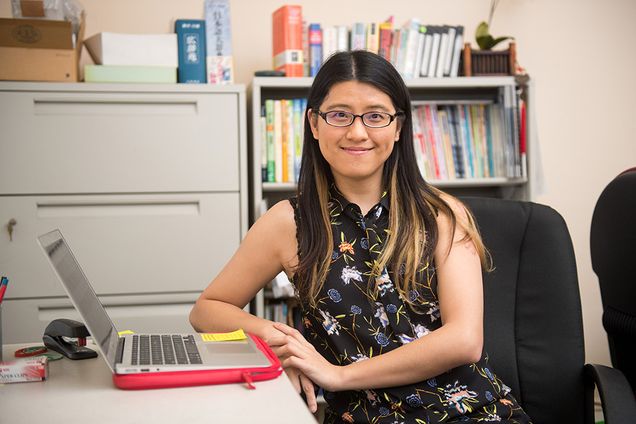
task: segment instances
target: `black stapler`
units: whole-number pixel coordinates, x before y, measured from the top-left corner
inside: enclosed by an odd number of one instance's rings
[[[47,348],[60,353],[70,359],[77,360],[97,357],[97,353],[93,350],[86,347],[86,337],[90,336],[88,329],[80,322],[69,319],[55,319],[46,328],[43,337],[44,344]]]

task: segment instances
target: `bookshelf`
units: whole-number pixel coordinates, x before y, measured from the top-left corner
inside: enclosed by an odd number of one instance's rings
[[[526,123],[530,113],[531,83],[510,76],[489,77],[423,78],[405,80],[410,92],[413,107],[429,104],[444,105],[473,104],[488,104],[499,105],[512,116],[518,116],[517,96],[522,96],[526,102]],[[292,182],[262,182],[262,149],[261,118],[266,100],[305,98],[313,80],[309,77],[286,78],[282,77],[254,77],[251,86],[251,108],[249,158],[250,162],[250,222],[253,223],[270,205],[294,195],[296,184]],[[532,141],[526,126],[526,138],[525,159],[519,165],[519,175],[444,179],[426,178],[429,183],[454,195],[461,196],[483,196],[510,199],[531,200],[531,181],[529,175],[532,147]],[[260,292],[253,302],[253,312],[260,316],[265,316],[265,308],[270,304],[280,303],[280,299],[273,299],[270,293]],[[518,143],[509,131],[504,137]],[[520,127],[520,122],[517,122],[515,129]]]

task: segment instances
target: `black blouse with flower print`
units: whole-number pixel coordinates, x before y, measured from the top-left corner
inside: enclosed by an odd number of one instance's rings
[[[300,301],[305,336],[328,361],[336,365],[345,365],[385,353],[427,335],[441,326],[435,269],[432,264],[424,264],[418,274],[416,288],[407,295],[418,307],[417,314],[399,294],[392,282],[393,271],[387,268],[379,275],[372,275],[373,263],[381,253],[388,222],[388,196],[384,196],[364,217],[358,205],[347,201],[333,186],[330,191],[330,211],[334,242],[332,261],[328,276],[318,296],[316,307],[309,307],[307,302]],[[328,404],[326,422],[365,423],[413,423],[428,424],[446,422],[495,422],[526,423],[531,422],[510,394],[510,389],[498,379],[488,367],[484,354],[478,363],[458,367],[438,376],[419,383],[390,388],[353,391],[325,392],[324,397]],[[290,201],[295,211],[298,233],[303,227],[297,212],[297,199],[293,197]]]

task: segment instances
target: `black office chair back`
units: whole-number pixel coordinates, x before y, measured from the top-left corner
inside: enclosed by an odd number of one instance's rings
[[[603,309],[603,325],[607,333],[612,363],[614,367],[622,371],[630,382],[632,389],[636,389],[636,168],[632,168],[618,176],[608,184],[598,199],[592,218],[590,240],[592,267],[599,280]]]
[[[487,198],[462,198],[474,215],[486,246],[492,256],[495,270],[484,275],[485,313],[485,347],[492,368],[512,390],[514,395],[536,424],[584,423],[584,383],[583,379],[584,345],[581,307],[574,251],[567,227],[562,217],[552,208],[534,203]]]

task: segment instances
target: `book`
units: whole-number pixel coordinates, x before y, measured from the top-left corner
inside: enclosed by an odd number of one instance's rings
[[[391,47],[393,39],[393,24],[392,19],[381,23],[379,26],[379,47],[378,54],[382,57],[388,61],[391,61]]]
[[[297,183],[300,175],[300,169],[302,154],[303,138],[304,112],[306,108],[306,99],[294,99],[293,104],[293,113],[294,135],[294,182]]]
[[[349,31],[347,25],[341,25],[336,27],[337,29],[337,51],[349,51]]]
[[[351,50],[364,50],[366,47],[366,25],[361,22],[357,22],[353,24],[351,32],[351,43],[350,41]]]
[[[414,71],[412,77],[416,78],[420,77],[421,73],[422,57],[424,49],[426,34],[426,25],[419,25],[417,40],[417,48],[415,58]]]
[[[102,32],[85,39],[84,44],[96,65],[130,65],[178,67],[177,34],[130,34]]]
[[[274,161],[275,165],[274,182],[283,182],[283,170],[282,166],[283,160],[283,126],[282,107],[281,100],[274,100]]]
[[[313,77],[317,74],[323,59],[322,44],[323,46],[322,30],[320,24],[313,23],[308,26],[309,59],[309,76]]]
[[[418,41],[420,25],[419,21],[414,18],[405,23],[402,29],[401,34],[402,39],[400,44],[400,48],[403,49],[403,56],[402,58],[403,62],[398,61],[398,71],[400,71],[405,78],[413,78],[414,74],[416,57],[418,46]]]
[[[231,25],[229,0],[205,0],[206,42],[206,56],[207,78],[208,83],[215,84],[229,84],[233,83],[234,77],[232,50]]]
[[[275,138],[274,129],[274,100],[268,98],[265,102],[266,134],[266,144],[267,166],[267,172],[265,182],[274,182],[276,177],[275,176],[275,145],[274,136]]]
[[[323,28],[322,33],[322,61],[323,63],[333,54],[338,51],[338,31],[337,27],[333,26],[328,26]]]
[[[179,19],[175,21],[175,33],[177,34],[178,56],[178,83],[207,83],[206,66],[206,45],[205,20],[189,20]]]
[[[177,83],[177,67],[165,66],[131,66],[121,65],[85,65],[84,72],[85,82],[116,83]]]
[[[438,58],[439,53],[440,49],[441,27],[437,26],[427,26],[427,32],[431,32],[432,37],[430,59],[428,64],[427,77],[435,77],[437,68]]]
[[[449,36],[449,26],[445,25],[440,28],[440,41],[434,75],[437,79],[444,76],[444,69],[448,52]]]
[[[463,44],[464,41],[463,38],[464,27],[459,25],[456,29],[455,39],[452,56],[450,72],[449,77],[457,77],[459,74],[459,68],[461,60],[461,57],[464,45]]]
[[[263,182],[267,181],[267,167],[268,163],[267,158],[267,124],[266,117],[263,113],[259,120],[261,140],[261,181]]]
[[[421,65],[420,72],[419,76],[424,77],[428,77],[429,66],[431,58],[432,47],[433,37],[433,32],[431,26],[425,26],[425,36],[423,50],[421,56]]]
[[[450,76],[451,67],[452,63],[453,56],[455,49],[456,27],[452,26],[447,26],[448,39],[447,44],[443,69],[443,76]]]
[[[303,58],[303,30],[302,11],[301,6],[295,5],[284,5],[273,12],[272,18],[273,28],[273,64],[275,70],[284,71],[287,77],[301,77],[304,75]]]
[[[380,53],[379,52],[379,24],[375,22],[370,22],[367,27],[366,42],[366,50],[376,54]]]

